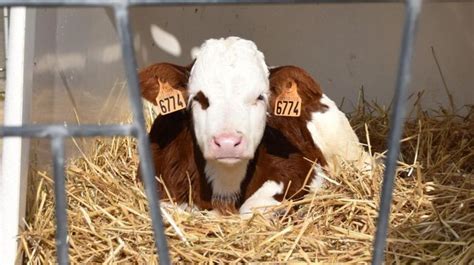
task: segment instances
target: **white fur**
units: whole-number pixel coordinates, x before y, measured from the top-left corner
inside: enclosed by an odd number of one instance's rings
[[[323,187],[325,178],[328,178],[326,174],[320,166],[319,165],[315,167],[314,172],[314,176],[309,186],[310,190],[314,192],[319,190]]]
[[[263,134],[266,118],[266,101],[256,100],[261,95],[268,99],[269,87],[268,70],[262,54],[253,42],[235,37],[231,37],[224,39],[209,39],[201,47],[195,63],[191,71],[188,88],[191,98],[201,91],[208,98],[210,106],[204,111],[197,102],[191,102],[195,132],[198,143],[206,159],[216,159],[211,147],[213,136],[224,133],[237,133],[242,134],[245,146],[242,158],[247,160],[253,158],[257,146],[260,142]]]
[[[273,196],[283,193],[284,186],[282,182],[278,183],[272,180],[268,180],[249,198],[246,200],[240,208],[239,211],[242,217],[243,218],[247,218],[251,217],[253,209],[254,210],[260,211],[264,212],[267,207],[275,206],[280,204],[280,202],[274,199]]]
[[[229,198],[234,198],[236,199],[239,194],[240,196],[240,185],[245,176],[247,169],[248,161],[242,161],[234,165],[228,165],[212,160],[206,162],[205,170],[207,181],[212,184],[213,189],[213,193],[217,196],[221,196]]]
[[[359,168],[365,170],[371,170],[371,158],[364,150],[344,113],[340,111],[334,102],[325,95],[323,94],[320,102],[328,106],[328,110],[324,113],[320,112],[316,112],[312,113],[312,120],[307,123],[307,127],[311,134],[314,142],[321,150],[329,165],[330,172],[334,173],[338,167],[338,165],[342,160],[350,162],[356,162]]]
[[[215,196],[232,196],[240,191],[240,182],[244,179],[248,161],[253,158],[257,147],[262,138],[266,121],[266,110],[268,102],[269,88],[269,72],[265,63],[263,54],[259,51],[253,42],[235,37],[230,37],[225,39],[209,39],[199,49],[199,53],[191,71],[188,87],[191,100],[200,91],[208,98],[209,108],[203,109],[197,101],[191,102],[194,130],[198,144],[206,160],[206,175],[212,185]],[[217,155],[212,147],[214,137],[227,133],[242,135],[242,150],[237,158],[230,161],[217,160]],[[265,100],[256,100],[261,94]]]

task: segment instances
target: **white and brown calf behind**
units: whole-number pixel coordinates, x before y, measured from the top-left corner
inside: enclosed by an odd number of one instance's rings
[[[176,128],[185,128],[170,137],[168,131],[155,124],[150,135],[157,172],[162,173],[172,185],[171,193],[178,194],[178,203],[182,203],[188,194],[182,191],[189,187],[185,184],[191,181],[192,188],[198,190],[199,195],[193,194],[193,199],[200,201],[203,208],[233,208],[248,200],[242,208],[260,207],[269,202],[277,203],[283,199],[283,195],[279,187],[283,186],[288,195],[301,194],[302,188],[309,182],[315,188],[320,186],[325,173],[319,166],[315,169],[310,178],[306,178],[307,173],[311,168],[311,164],[303,159],[317,160],[319,165],[327,166],[323,155],[330,154],[327,148],[322,152],[317,146],[333,140],[348,142],[345,138],[339,139],[337,134],[328,139],[324,126],[314,128],[313,124],[320,122],[312,117],[322,113],[324,123],[333,106],[327,103],[319,87],[310,76],[300,68],[290,66],[272,69],[270,75],[263,56],[252,42],[232,37],[227,39],[209,40],[204,43],[192,67],[182,67],[169,64],[154,65],[141,72],[140,77],[143,96],[154,104],[157,93],[155,76],[182,91],[189,102],[189,110],[183,110],[170,115],[178,115],[182,124]],[[303,102],[303,111],[300,117],[278,117],[271,114],[275,103],[275,98],[289,81],[297,82]],[[165,116],[158,119],[154,122],[173,128],[173,119]],[[283,145],[281,141],[286,141],[291,147],[282,151],[277,148]],[[271,135],[263,135],[271,129],[281,135],[275,138]],[[352,131],[352,128],[335,123],[340,128]],[[163,134],[170,141],[163,143]],[[196,141],[199,150],[192,149]],[[176,142],[175,138],[191,143]],[[259,192],[260,186],[265,190]],[[165,165],[171,161],[171,166]]]
[[[173,165],[172,169],[164,165],[157,165],[157,173],[167,173],[176,172],[180,161],[175,158],[178,154],[186,156],[184,167],[196,172],[197,177],[193,178],[194,182],[202,182],[199,180],[203,175],[206,180],[202,187],[209,184],[211,192],[211,204],[217,208],[226,208],[234,212],[241,194],[241,184],[247,173],[249,161],[253,159],[264,132],[269,89],[269,72],[262,54],[253,42],[235,37],[224,39],[210,39],[203,44],[195,61],[190,67],[183,67],[170,64],[158,64],[148,67],[140,72],[142,95],[153,104],[157,104],[155,97],[159,94],[160,85],[169,85],[183,92],[188,101],[188,109],[165,115],[179,117],[182,122],[190,118],[189,124],[179,124],[183,130],[174,133],[169,142],[163,144],[157,135],[169,137],[166,129],[161,131],[155,124],[150,133],[155,164],[166,163],[171,160]],[[190,159],[189,149],[184,148],[183,143],[192,147],[195,143],[199,148]],[[160,116],[154,123],[169,125],[173,120]],[[169,183],[185,183],[181,171],[177,180],[166,176]],[[190,139],[189,143],[173,142],[173,139]],[[187,188],[187,186],[180,187],[176,184],[173,188],[180,189]],[[188,135],[192,130],[192,138]]]
[[[166,115],[160,115],[154,121],[149,135],[151,143],[152,153],[157,175],[161,178],[163,183],[159,187],[161,191],[162,199],[170,199],[180,204],[185,203],[190,200],[200,209],[215,209],[222,213],[235,212],[240,207],[242,213],[247,213],[250,208],[275,204],[282,200],[284,195],[282,191],[272,189],[276,187],[284,187],[287,197],[298,197],[307,192],[304,187],[316,179],[321,180],[321,176],[317,174],[311,174],[307,177],[314,164],[304,159],[306,158],[317,161],[317,173],[324,173],[320,167],[326,165],[322,153],[314,144],[305,122],[300,119],[274,116],[269,113],[262,138],[252,159],[248,162],[243,177],[246,177],[239,184],[239,195],[231,201],[221,198],[215,199],[214,191],[205,168],[209,161],[205,160],[194,136],[192,110],[185,109]],[[144,68],[139,74],[143,97],[152,103],[156,105],[156,98],[162,86],[168,84],[182,92],[184,97],[188,98],[187,84],[191,67],[183,67],[165,63],[161,63]],[[273,90],[286,84],[287,78],[276,78],[288,72],[299,73],[288,67],[288,71],[281,71],[272,74],[270,87]],[[270,95],[270,105],[274,105],[276,91]],[[263,187],[264,191],[255,192]],[[305,82],[304,79],[297,82]],[[157,78],[162,81],[158,83]]]

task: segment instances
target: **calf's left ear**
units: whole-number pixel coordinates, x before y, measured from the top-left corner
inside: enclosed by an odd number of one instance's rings
[[[190,70],[193,65],[187,66],[180,66],[168,63],[157,63],[140,70],[138,74],[142,97],[144,98],[153,104],[157,105],[156,99],[160,91],[160,83],[168,83],[171,87],[180,91],[185,98],[185,101],[187,101],[187,93],[186,89],[189,77]]]
[[[324,111],[326,107],[319,102],[323,94],[323,93],[318,83],[303,69],[299,67],[290,65],[270,69],[270,74],[269,78],[270,82],[270,91],[271,93],[269,101],[270,112],[276,116],[301,117],[305,119],[308,119],[311,112],[320,111]],[[283,104],[277,104],[283,100],[281,99],[294,99],[293,104],[287,106]],[[298,98],[298,106],[296,103]]]

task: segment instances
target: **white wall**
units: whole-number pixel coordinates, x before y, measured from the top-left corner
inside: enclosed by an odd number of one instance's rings
[[[306,69],[319,81],[326,92],[339,103],[343,97],[347,98],[344,110],[349,111],[357,100],[359,88],[364,86],[366,97],[388,105],[393,95],[402,29],[404,8],[402,3],[390,4],[331,4],[227,6],[146,7],[136,8],[132,14],[136,35],[135,43],[139,46],[138,59],[141,66],[156,62],[165,61],[184,64],[191,62],[190,50],[208,38],[235,35],[254,40],[266,56],[267,64],[272,65],[295,64]],[[422,14],[417,39],[413,70],[414,74],[411,92],[426,90],[423,103],[427,107],[435,107],[439,104],[447,105],[448,101],[431,52],[432,45],[435,49],[448,85],[452,91],[457,105],[473,104],[474,91],[474,2],[462,3],[425,3]],[[181,45],[182,55],[174,56],[165,52],[155,44],[150,33],[150,24],[155,24],[175,36]]]

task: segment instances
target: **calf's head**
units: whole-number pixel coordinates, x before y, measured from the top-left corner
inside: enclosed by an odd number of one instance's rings
[[[202,46],[195,62],[190,67],[183,67],[165,63],[157,64],[148,67],[140,72],[140,80],[143,97],[156,105],[156,98],[160,89],[160,85],[168,85],[181,91],[188,102],[188,106],[192,111],[193,126],[196,139],[205,159],[214,161],[224,165],[231,165],[252,159],[264,133],[269,92],[269,72],[264,60],[264,57],[253,42],[235,37],[231,37],[224,39],[209,39]]]
[[[230,37],[226,39],[212,39],[205,42],[202,46],[190,74],[188,86],[188,92],[190,96],[195,133],[198,144],[206,160],[213,160],[225,164],[234,164],[240,161],[252,159],[256,149],[261,140],[264,131],[269,90],[268,68],[265,63],[263,54],[259,51],[253,42],[234,37]]]

